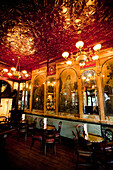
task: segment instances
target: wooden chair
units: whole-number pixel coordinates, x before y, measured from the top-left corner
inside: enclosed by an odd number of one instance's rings
[[[56,149],[55,136],[55,132],[53,131],[49,132],[51,131],[46,131],[45,135],[44,136],[44,154],[46,155],[47,150],[47,146],[49,146],[49,149],[52,145],[53,147],[55,156],[56,154]]]
[[[76,129],[78,138],[83,136],[84,134],[85,136],[84,129],[84,125],[82,124],[78,124],[77,126],[76,124]]]
[[[84,147],[82,146],[84,145],[80,145],[82,144],[78,142],[81,142],[77,139],[79,139],[78,136],[73,132],[75,131],[72,131],[74,143],[74,155],[76,162],[76,169],[78,169],[82,167],[82,168],[84,167],[88,167],[93,168],[93,152],[89,149],[87,145]]]
[[[58,129],[55,133],[55,140],[56,142],[60,142],[61,144],[61,135],[60,134],[62,125],[62,121],[60,121],[58,125]]]
[[[19,123],[17,131],[18,131],[17,134],[17,139],[19,140],[20,137],[23,136],[25,137],[25,143],[27,140],[27,132],[28,128],[27,127],[28,123],[25,121]]]
[[[104,150],[99,151],[95,151],[95,156],[97,164],[101,169],[112,170],[113,168],[113,142],[108,142],[110,143],[106,143],[106,144],[103,149]]]
[[[106,146],[107,143],[112,142],[113,142],[113,130],[112,130],[108,128],[106,129],[105,130],[105,137],[104,141],[98,144],[98,150],[103,151]]]
[[[33,136],[35,133],[36,128],[36,124],[37,118],[35,118],[33,122],[30,124],[28,124],[28,135],[29,135]]]
[[[43,120],[42,118],[39,122],[40,129],[37,131],[36,130],[32,136],[32,140],[30,148],[31,150],[33,146],[35,142],[36,141],[40,141],[41,147],[42,147],[44,137],[44,133],[45,133],[41,128],[43,121]]]
[[[106,128],[108,129],[105,129],[105,138],[106,142],[113,142],[113,130],[110,129],[110,128]]]

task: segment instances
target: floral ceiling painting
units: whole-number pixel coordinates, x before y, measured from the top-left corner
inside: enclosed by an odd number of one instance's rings
[[[16,1],[10,0],[1,0],[0,3],[0,60],[2,63],[6,63],[11,66],[15,66],[18,60],[18,56],[20,56],[20,63],[21,69],[33,70],[40,67],[50,61],[57,61],[62,60],[62,52],[66,51],[73,52],[77,52],[75,45],[79,38],[78,31],[80,29],[82,30],[81,35],[82,40],[85,41],[84,49],[87,50],[95,45],[95,43],[101,43],[103,49],[109,48],[113,46],[113,9],[112,0],[105,0],[101,1],[97,0],[52,0],[54,1],[46,0],[20,0]]]

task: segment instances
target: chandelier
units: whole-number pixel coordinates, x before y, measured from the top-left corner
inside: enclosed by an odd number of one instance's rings
[[[80,51],[78,52],[74,55],[71,51],[70,55],[68,51],[67,53],[67,51],[62,53],[62,57],[66,59],[67,60],[66,63],[68,64],[72,64],[72,61],[76,59],[76,60],[79,64],[81,66],[85,66],[85,63],[89,61],[91,61],[98,60],[99,56],[98,55],[99,51],[101,48],[101,44],[97,44],[93,47],[93,51],[90,49],[87,53],[86,51],[82,51],[83,45],[84,47],[84,42],[80,40],[81,41],[79,41],[75,44],[77,49]]]
[[[26,80],[24,79],[30,79],[31,75],[30,77],[30,73],[28,74],[26,70],[24,70],[20,71],[20,62],[19,61],[20,57],[18,55],[18,60],[16,66],[17,67],[11,67],[10,69],[4,68],[2,69],[0,75],[6,77],[11,78],[9,79],[13,79],[24,80],[22,79]]]

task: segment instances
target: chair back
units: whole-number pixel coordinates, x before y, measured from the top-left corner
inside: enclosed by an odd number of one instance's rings
[[[41,126],[43,126],[43,119],[40,119],[39,124],[41,129]]]
[[[58,125],[58,133],[60,133],[62,125],[62,121],[60,121]]]
[[[105,130],[105,136],[106,142],[113,142],[113,130],[112,130],[108,128],[106,129]]]
[[[28,126],[26,125],[28,125],[26,121],[25,123],[19,123],[19,132],[22,133],[27,133]]]
[[[76,124],[76,129],[78,137],[78,138],[83,136],[84,134],[84,125],[82,124],[78,124],[77,126]]]

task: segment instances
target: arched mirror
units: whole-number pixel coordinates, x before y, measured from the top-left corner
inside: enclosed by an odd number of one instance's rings
[[[83,96],[84,110],[84,114],[99,114],[98,111],[98,102],[97,93],[97,89],[95,77],[95,71],[91,70],[87,70],[88,71],[84,71],[82,74],[83,84]]]
[[[55,109],[56,103],[56,84],[55,77],[48,77],[47,80],[47,93],[46,97],[47,95],[46,109],[46,113],[49,114],[55,114],[55,110],[56,108]]]
[[[7,98],[11,97],[11,87],[9,83],[3,80],[0,80],[0,98]]]
[[[107,63],[106,61],[102,68],[103,83],[104,87],[104,104],[106,117],[108,115],[113,115],[113,59],[110,59],[112,60],[108,60]]]
[[[59,80],[60,81],[59,84],[60,84],[59,89],[59,114],[62,115],[72,117],[78,116],[79,112],[78,96],[77,81],[77,77],[76,73],[73,69],[69,68],[71,69],[65,69],[61,74]]]
[[[43,76],[41,75],[40,75],[36,77],[33,84],[33,96],[32,105],[32,109],[43,110],[44,110],[44,83],[45,81]]]

